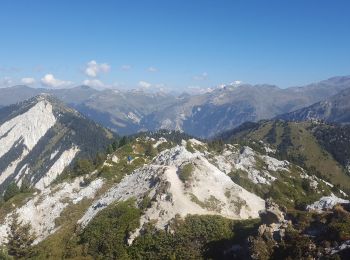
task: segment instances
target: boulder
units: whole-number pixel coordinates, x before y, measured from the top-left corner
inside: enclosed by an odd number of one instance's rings
[[[266,203],[266,209],[259,212],[259,215],[261,219],[263,224],[267,225],[276,224],[283,222],[285,220],[284,216],[284,212],[283,212],[280,210],[278,205],[270,200],[267,200]]]

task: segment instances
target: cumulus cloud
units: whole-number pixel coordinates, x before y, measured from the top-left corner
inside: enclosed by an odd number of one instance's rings
[[[131,70],[132,66],[130,65],[122,65],[121,68],[121,70],[126,71],[127,71]]]
[[[101,80],[95,79],[86,79],[88,80],[84,80],[83,83],[85,85],[96,88],[105,88],[106,86]]]
[[[31,85],[35,83],[36,81],[35,79],[30,77],[25,77],[27,78],[23,78],[21,79],[21,83],[22,83],[26,85]]]
[[[148,72],[157,72],[158,70],[158,69],[152,66],[148,68]]]
[[[208,77],[208,73],[206,72],[204,72],[199,75],[194,76],[193,79],[197,81],[202,81],[207,79]]]
[[[13,85],[13,81],[12,79],[8,77],[3,77],[5,78],[0,79],[0,87],[11,87],[9,86]]]
[[[92,77],[96,77],[101,73],[106,73],[110,71],[110,65],[109,65],[106,63],[98,63],[94,60],[90,60],[92,61],[88,62],[84,71],[87,76]]]
[[[153,85],[151,83],[144,81],[139,81],[138,85],[139,85],[140,88],[144,88],[147,89],[151,87]]]
[[[42,85],[46,86],[47,87],[51,87],[55,88],[60,87],[66,87],[72,84],[72,82],[71,81],[67,81],[56,79],[53,74],[46,74],[41,80]]]

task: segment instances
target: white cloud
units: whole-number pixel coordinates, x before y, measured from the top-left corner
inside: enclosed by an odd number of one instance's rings
[[[84,71],[87,76],[92,77],[96,77],[101,73],[106,73],[110,71],[110,65],[109,65],[106,63],[102,63],[100,64],[95,61],[96,60],[90,60],[92,61],[88,62]]]
[[[202,81],[207,79],[208,77],[208,73],[206,72],[204,72],[199,75],[194,76],[193,79],[197,81]]]
[[[121,70],[125,71],[129,71],[132,67],[131,65],[122,65],[121,68]]]
[[[148,68],[148,71],[151,72],[156,72],[159,70],[156,68],[151,66],[151,67]]]
[[[57,88],[58,87],[66,87],[70,85],[72,85],[72,83],[71,81],[67,81],[56,79],[53,74],[46,74],[41,80],[41,82],[44,86]]]
[[[83,83],[85,85],[96,88],[105,88],[106,86],[103,82],[97,79],[86,79],[88,80],[84,80]]]
[[[0,87],[11,87],[9,86],[13,85],[13,81],[12,79],[8,77],[3,77],[5,78],[0,79]]]
[[[35,79],[30,77],[25,77],[27,78],[23,78],[22,77],[21,82],[26,85],[31,85],[35,83],[37,81]]]
[[[151,87],[153,85],[151,83],[144,81],[139,81],[138,86],[139,84],[139,87],[147,89]]]

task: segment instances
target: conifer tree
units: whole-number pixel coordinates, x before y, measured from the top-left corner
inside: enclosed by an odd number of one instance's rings
[[[31,227],[30,223],[23,224],[23,222],[19,220],[19,217],[17,213],[12,214],[12,221],[10,225],[10,231],[8,235],[8,239],[7,246],[9,255],[15,258],[25,258],[29,257],[32,253],[32,248],[31,246],[35,239],[35,234],[31,231]]]
[[[7,201],[19,193],[20,193],[20,189],[19,188],[15,182],[13,182],[9,184],[4,194],[4,200]]]

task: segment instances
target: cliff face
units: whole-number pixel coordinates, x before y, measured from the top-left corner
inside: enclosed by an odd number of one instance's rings
[[[78,112],[64,106],[58,101],[47,95],[40,95],[27,101],[1,109],[0,114],[0,190],[1,194],[9,184],[15,182],[19,188],[24,180],[32,186],[38,189],[42,189],[48,186],[69,165],[79,154],[86,155],[90,152],[95,153],[106,146],[112,136],[106,130],[81,116]],[[86,149],[92,145],[90,140],[95,139],[102,141],[95,147]],[[91,133],[86,133],[89,128]],[[83,139],[80,135],[85,135]],[[82,128],[85,132],[80,131]],[[93,151],[96,147],[97,151]]]

